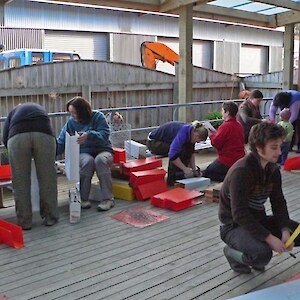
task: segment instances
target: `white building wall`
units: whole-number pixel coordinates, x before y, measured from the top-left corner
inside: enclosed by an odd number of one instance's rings
[[[106,34],[106,45],[101,49],[105,49],[107,59],[115,61],[141,65],[139,51],[140,43],[146,40],[166,40],[174,51],[178,52],[178,40],[179,34],[178,27],[178,16],[163,16],[155,14],[113,10],[105,8],[101,8],[78,6],[67,4],[33,2],[24,0],[15,0],[5,5],[5,26],[19,28],[33,28],[45,30],[46,34],[45,39],[47,44],[52,35],[59,34],[63,29],[66,40],[73,36],[78,36],[76,42],[79,47],[73,47],[73,43],[69,46],[80,52],[79,46],[85,48],[80,51],[84,53],[85,58],[99,59],[99,55],[95,54],[93,42],[87,43],[93,35]],[[229,73],[239,73],[241,68],[240,64],[247,65],[247,57],[241,57],[241,45],[246,44],[266,48],[268,53],[266,65],[260,69],[279,71],[278,67],[282,64],[282,58],[280,52],[283,47],[283,32],[214,22],[195,19],[193,26],[193,61],[194,65],[213,69]],[[174,74],[174,70],[168,70],[173,67],[166,64],[158,63],[158,69]],[[264,50],[256,53],[258,62],[265,59]],[[63,44],[63,37],[58,41]],[[52,39],[51,45],[55,44],[55,40]],[[98,43],[100,41],[95,37]]]
[[[5,5],[5,26],[60,30],[84,31],[118,33],[124,33],[172,37],[179,37],[178,24],[178,17],[168,16],[159,16],[155,14],[150,14],[137,12],[119,11],[101,8],[96,8],[79,6],[65,5],[53,3],[42,3],[23,0],[15,0]],[[223,24],[200,20],[194,20],[193,29],[193,38],[197,40],[223,41],[244,43],[258,45],[263,45],[283,47],[283,33],[278,31],[245,27],[238,25]]]

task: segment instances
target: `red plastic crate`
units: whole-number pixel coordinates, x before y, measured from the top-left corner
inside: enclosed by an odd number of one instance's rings
[[[0,180],[11,180],[12,178],[11,172],[11,168],[9,164],[7,165],[0,165]]]

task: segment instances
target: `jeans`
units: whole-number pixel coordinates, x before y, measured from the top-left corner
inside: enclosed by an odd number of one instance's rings
[[[249,232],[245,230],[241,227],[236,224],[231,224],[227,225],[220,225],[220,235],[222,240],[230,247],[239,251],[243,253],[243,261],[249,265],[264,266],[268,264],[272,257],[272,250],[268,244],[264,241],[259,240],[252,236]],[[268,216],[260,223],[272,233],[272,234],[280,239],[281,237],[281,231],[278,226],[275,216]],[[290,220],[288,228],[289,227],[292,232],[295,230],[298,225],[298,223],[292,220]],[[300,246],[300,235],[295,240],[295,246]]]
[[[112,183],[111,170],[110,168],[113,161],[113,155],[109,152],[100,152],[95,158],[91,155],[86,153],[80,153],[80,195],[82,200],[88,200],[91,186],[91,181],[95,170],[100,183],[101,196],[99,195],[102,200],[108,200],[113,198],[112,189]]]

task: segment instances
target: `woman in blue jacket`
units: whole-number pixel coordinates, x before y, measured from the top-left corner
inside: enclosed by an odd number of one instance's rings
[[[80,186],[81,204],[82,208],[90,208],[91,204],[88,199],[90,191],[92,178],[95,170],[100,182],[102,202],[98,205],[98,210],[102,211],[111,209],[114,205],[114,201],[112,193],[112,184],[111,171],[110,167],[113,161],[113,150],[109,138],[110,130],[106,120],[104,114],[98,111],[92,111],[90,103],[82,97],[75,97],[67,102],[66,109],[70,114],[71,116],[62,129],[57,141],[57,155],[64,153],[66,131],[71,135],[75,135],[75,131],[79,133],[78,143],[80,146]]]

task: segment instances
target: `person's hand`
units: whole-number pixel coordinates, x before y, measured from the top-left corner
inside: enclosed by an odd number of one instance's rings
[[[194,177],[193,169],[191,168],[185,168],[184,170],[184,174],[185,178],[190,178]]]
[[[282,236],[281,240],[285,245],[287,241],[290,237],[290,232],[287,230],[282,230]],[[294,243],[292,243],[287,249],[287,251],[291,251],[293,249],[294,245]]]
[[[85,132],[78,132],[79,136],[77,140],[78,145],[79,144],[81,144],[85,143],[88,137],[88,134]]]
[[[193,168],[193,176],[196,177],[201,177],[202,175],[202,173],[199,167],[197,165],[194,170]]]
[[[269,246],[270,246],[272,250],[279,253],[286,252],[287,250],[283,241],[271,234],[269,234],[265,240]]]

